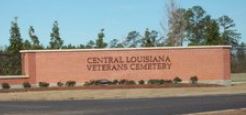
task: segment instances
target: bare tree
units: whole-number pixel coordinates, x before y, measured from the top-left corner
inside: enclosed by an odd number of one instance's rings
[[[185,34],[188,23],[187,19],[185,18],[186,10],[182,8],[180,8],[178,2],[177,4],[176,0],[168,0],[168,2],[166,4],[166,8],[168,20],[168,30],[167,34],[166,45],[171,46],[182,46],[185,38]],[[163,28],[164,28],[163,24],[162,27]]]

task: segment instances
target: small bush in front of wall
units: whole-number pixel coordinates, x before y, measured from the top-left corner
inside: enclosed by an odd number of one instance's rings
[[[31,88],[31,84],[29,82],[25,82],[22,84],[25,89],[27,89]]]
[[[119,81],[120,86],[121,85],[125,85],[127,81],[128,80],[123,79]]]
[[[165,83],[165,80],[159,79],[161,80],[157,79],[152,79],[148,81],[148,84],[155,85],[161,85]]]
[[[138,82],[139,85],[144,85],[145,83],[145,81],[143,80],[141,80],[139,81]]]
[[[118,85],[119,83],[119,81],[117,80],[113,80],[112,85]]]
[[[63,87],[64,85],[65,84],[61,82],[57,82],[57,86],[59,87]]]
[[[123,79],[119,81],[119,85],[135,85],[137,83],[135,82],[136,81]]]
[[[161,85],[165,83],[165,80],[161,79],[159,81],[159,85]]]
[[[74,81],[67,81],[66,84],[67,87],[74,87],[76,84],[76,82]]]
[[[2,83],[1,86],[2,84],[2,89],[10,89],[10,85],[7,83]]]
[[[88,82],[85,82],[84,86],[98,85],[117,85],[119,81],[117,80],[111,81],[104,79],[102,80],[92,80]]]
[[[127,80],[125,83],[125,85],[135,85],[137,83],[135,81],[131,80]]]
[[[86,86],[95,85],[95,81],[93,80],[87,82],[86,81],[84,85]]]
[[[92,85],[91,82],[86,82],[82,85],[84,86],[88,86]]]
[[[44,88],[45,88],[49,87],[49,83],[45,82],[39,82],[39,87]]]
[[[93,85],[99,85],[99,84],[97,80],[92,80],[88,82],[90,83],[88,84]]]
[[[197,84],[198,80],[198,77],[196,76],[192,76],[190,79],[191,83],[193,84]]]
[[[173,80],[174,83],[177,84],[183,81],[182,80],[182,79],[178,77],[175,77]]]
[[[172,80],[164,80],[164,83],[170,83],[168,84],[172,83]]]
[[[114,83],[111,81],[106,79],[103,79],[99,80],[95,80],[94,83],[96,85],[112,85]],[[116,83],[118,82],[116,81],[115,81]]]

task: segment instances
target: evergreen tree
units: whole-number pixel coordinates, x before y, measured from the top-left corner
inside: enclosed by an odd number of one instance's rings
[[[78,47],[78,49],[84,49],[85,47],[85,45],[84,44],[80,44]]]
[[[129,32],[124,42],[120,44],[118,44],[122,47],[128,47],[132,48],[141,47],[150,47],[163,46],[160,44],[164,44],[159,41],[163,39],[163,38],[158,39],[158,32],[154,30],[150,31],[149,30],[147,27],[145,31],[143,36],[138,33],[140,32],[134,31]]]
[[[236,47],[240,38],[240,33],[238,33],[236,29],[232,29],[235,27],[235,24],[231,18],[227,16],[223,16],[218,19],[219,20],[212,19],[210,15],[206,14],[206,11],[200,6],[194,6],[185,11],[185,18],[187,21],[186,36],[190,42],[189,45],[231,45],[234,47]]]
[[[223,44],[228,45],[232,45],[233,47],[234,48],[238,46],[239,39],[241,38],[241,34],[237,32],[236,28],[235,30],[234,28],[236,25],[232,19],[228,16],[224,15],[225,16],[221,16],[218,20],[218,22],[221,28],[222,33],[221,37],[223,41]]]
[[[31,49],[43,49],[43,47],[44,46],[40,45],[40,42],[36,34],[35,35],[35,30],[32,25],[31,27],[30,25],[29,30],[29,36],[31,39],[31,43],[32,41],[31,45]]]
[[[76,46],[75,46],[70,43],[71,44],[65,45],[61,48],[66,49],[76,49]]]
[[[91,40],[86,44],[85,48],[90,49],[97,47],[96,46],[94,41],[92,40]]]
[[[23,44],[19,28],[17,21],[18,19],[19,18],[15,17],[15,20],[11,22],[10,37],[9,42],[10,40],[10,46],[8,48],[8,53],[12,54],[13,55],[21,54],[18,52],[23,49]]]
[[[191,45],[200,45],[204,44],[205,37],[204,32],[205,34],[204,29],[205,31],[205,25],[204,21],[206,17],[207,17],[206,12],[201,6],[193,6],[193,7],[188,9],[185,15],[187,16],[188,23],[187,28],[187,37],[190,43],[188,44]]]
[[[140,47],[142,43],[142,40],[140,35],[139,32],[135,31],[130,31],[132,32],[129,32],[124,42],[123,41],[124,46],[129,47],[127,48],[131,47],[130,48]]]
[[[23,49],[28,50],[32,49],[32,45],[29,40],[25,40],[23,44]]]
[[[157,46],[157,42],[156,44],[157,40],[156,40],[158,36],[158,32],[153,30],[150,32],[148,28],[147,28],[144,33],[144,36],[142,38],[142,45],[140,46],[145,47],[153,47]]]
[[[60,36],[58,23],[56,20],[53,25],[52,31],[50,35],[51,39],[50,40],[50,44],[49,48],[52,49],[58,49],[62,48],[63,42],[64,42]]]
[[[96,41],[96,48],[106,48],[107,47],[107,43],[104,42],[104,36],[105,38],[104,29],[103,30],[102,28],[100,33],[98,33],[98,39]]]
[[[110,46],[108,47],[113,48],[124,48],[124,45],[121,43],[120,43],[118,39],[114,39],[110,41]]]
[[[200,41],[200,44],[203,45],[223,45],[223,42],[220,36],[219,27],[218,22],[217,24],[216,20],[213,19],[212,20],[210,16],[206,16],[203,20],[204,26],[204,31],[203,36],[204,36],[203,40]]]
[[[4,74],[15,74],[13,75],[21,74],[21,56],[19,51],[23,49],[23,44],[19,28],[17,21],[18,19],[19,18],[15,17],[15,20],[11,22],[10,37],[9,42],[10,40],[10,44],[8,48],[7,47],[8,58],[5,59],[8,59],[4,62],[6,62],[4,69],[5,67]]]
[[[109,46],[111,48],[116,48],[119,41],[116,39],[114,39],[110,41]]]

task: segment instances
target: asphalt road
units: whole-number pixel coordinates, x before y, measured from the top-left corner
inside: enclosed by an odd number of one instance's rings
[[[72,101],[58,101],[36,102],[0,102],[0,115],[162,115],[166,114],[170,115],[175,114],[184,114],[198,112],[210,111],[227,109],[246,108],[246,94],[242,94],[238,95],[231,95],[209,96],[187,97],[164,98],[146,99],[131,99],[109,100],[94,100]]]

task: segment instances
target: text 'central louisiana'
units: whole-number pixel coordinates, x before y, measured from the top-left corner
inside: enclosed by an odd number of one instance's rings
[[[90,71],[117,71],[136,70],[163,70],[167,69],[167,70],[171,69],[171,61],[170,57],[165,55],[160,55],[162,56],[128,56],[124,57],[120,56],[96,57],[91,57],[87,58],[87,69]]]

